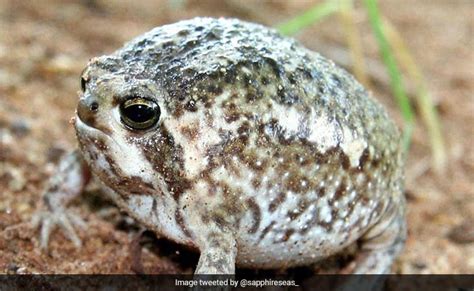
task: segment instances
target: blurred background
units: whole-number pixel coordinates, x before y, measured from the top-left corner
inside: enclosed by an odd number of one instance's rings
[[[0,273],[133,273],[137,271],[148,273],[191,273],[198,255],[147,233],[140,239],[143,247],[141,262],[137,262],[138,227],[92,190],[86,197],[87,203],[75,203],[72,208],[87,220],[89,229],[78,232],[85,246],[78,250],[58,232],[52,234],[49,253],[42,253],[38,248],[37,233],[29,227],[28,221],[39,203],[42,190],[59,157],[76,146],[74,131],[68,120],[73,116],[80,87],[80,73],[91,57],[113,52],[125,42],[157,26],[196,16],[234,17],[276,27],[298,39],[307,47],[331,59],[356,75],[388,109],[401,128],[414,124],[406,171],[409,235],[404,252],[393,267],[393,271],[399,273],[474,273],[474,49],[474,0],[385,0],[378,3],[386,34],[376,34],[377,27],[365,1],[355,0],[353,6],[337,9],[323,1],[297,0],[293,1],[277,0],[165,0],[159,1],[79,0],[75,1],[53,0],[31,1],[0,0]],[[384,35],[390,43],[398,68],[381,56]],[[403,107],[404,95],[411,106],[413,115]],[[405,84],[404,89],[396,91],[401,82]]]

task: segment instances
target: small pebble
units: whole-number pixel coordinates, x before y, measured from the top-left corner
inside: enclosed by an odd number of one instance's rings
[[[427,266],[425,262],[421,261],[416,261],[412,263],[413,267],[419,270],[422,270],[427,268]]]
[[[13,134],[18,137],[23,137],[27,135],[30,131],[31,128],[29,124],[25,120],[21,119],[17,119],[12,122],[10,126],[10,129]]]
[[[14,263],[9,263],[7,266],[7,274],[16,274],[18,270],[20,267],[18,266]]]
[[[460,244],[474,243],[474,223],[471,221],[466,221],[461,224],[455,227],[451,230],[449,234],[449,238],[454,242]]]
[[[52,163],[57,163],[61,157],[65,153],[65,149],[61,147],[57,146],[53,146],[49,148],[47,152],[47,160]]]

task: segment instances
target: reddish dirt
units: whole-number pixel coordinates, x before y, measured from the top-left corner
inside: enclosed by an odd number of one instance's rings
[[[41,201],[41,193],[60,155],[75,148],[75,136],[69,121],[74,112],[79,88],[79,75],[89,58],[114,51],[126,41],[156,26],[195,16],[231,16],[266,24],[271,26],[290,18],[311,6],[311,1],[212,1],[208,0],[182,1],[102,1],[98,0],[68,1],[55,0],[29,1],[0,0],[0,273],[133,273],[141,267],[133,262],[139,228],[92,189],[70,208],[79,214],[88,222],[88,229],[78,232],[85,246],[78,250],[59,232],[53,233],[48,253],[38,249],[38,233],[30,227],[29,220]],[[469,0],[435,1],[385,0],[382,6],[383,11],[402,34],[423,72],[440,114],[447,145],[448,163],[442,174],[435,174],[430,168],[430,149],[426,128],[418,121],[407,165],[406,192],[408,199],[409,235],[405,250],[393,267],[395,273],[474,273],[474,151],[473,147],[474,127],[474,52],[473,48],[474,2]],[[141,240],[143,244],[142,265],[144,273],[191,273],[198,256],[190,251],[161,239],[146,234]],[[344,35],[338,17],[331,17],[296,35],[306,46],[349,66]],[[374,95],[387,106],[396,120],[401,120],[386,81],[387,77],[379,58],[376,44],[371,34],[364,10],[358,7],[356,17],[362,36],[365,54],[370,63]]]

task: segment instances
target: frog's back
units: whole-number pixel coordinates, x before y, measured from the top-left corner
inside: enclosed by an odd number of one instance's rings
[[[305,48],[295,40],[282,36],[274,30],[255,24],[232,19],[196,18],[169,25],[159,27],[130,42],[119,52],[121,61],[131,64],[120,66],[130,75],[140,78],[154,79],[164,87],[167,92],[169,111],[178,118],[187,113],[196,112],[200,107],[209,108],[220,105],[223,109],[224,118],[229,123],[244,119],[258,119],[266,121],[282,118],[287,118],[281,122],[288,124],[279,131],[286,137],[292,135],[316,144],[316,137],[311,138],[311,127],[319,122],[327,121],[335,130],[331,133],[323,133],[323,143],[334,147],[344,141],[343,127],[348,126],[354,135],[365,140],[377,149],[385,149],[390,142],[398,139],[398,131],[387,115],[384,109],[369,96],[365,90],[352,76],[329,60]],[[324,116],[326,120],[309,120],[306,125],[294,119],[296,114],[302,119]],[[142,66],[135,64],[147,64]]]

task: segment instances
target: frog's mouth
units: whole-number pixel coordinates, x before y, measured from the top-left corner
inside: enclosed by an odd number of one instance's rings
[[[110,134],[88,124],[83,121],[79,116],[74,116],[72,122],[74,125],[78,142],[84,157],[88,160],[92,170],[104,181],[115,180],[116,178],[121,176],[120,171],[114,161],[112,152],[121,146]],[[112,184],[108,184],[109,187],[115,186]]]
[[[73,118],[71,122],[74,126],[79,140],[79,142],[86,139],[88,140],[91,139],[101,140],[106,139],[120,147],[120,144],[113,138],[108,129],[103,128],[94,126],[83,121],[79,114],[75,114],[77,115]]]
[[[72,118],[71,122],[74,126],[77,134],[81,137],[97,137],[98,135],[102,136],[103,135],[108,135],[102,131],[95,127],[90,124],[89,124],[82,119],[79,114],[75,114],[77,115]]]

